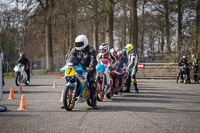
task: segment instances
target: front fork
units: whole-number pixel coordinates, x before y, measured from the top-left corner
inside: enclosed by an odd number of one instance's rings
[[[73,98],[74,96],[75,98],[77,86],[77,82],[73,83],[67,82],[66,87],[66,88],[70,87],[74,88],[71,94]]]

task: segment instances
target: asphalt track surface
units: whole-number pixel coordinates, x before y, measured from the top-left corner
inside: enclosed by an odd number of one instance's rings
[[[23,94],[17,94],[18,88],[15,86],[14,79],[7,79],[4,88],[4,99],[0,101],[0,105],[6,106],[8,110],[7,112],[0,112],[0,133],[70,133],[127,133],[200,133],[200,84],[176,84],[175,81],[159,80],[138,80],[138,86],[140,90],[140,94],[134,94],[132,88],[130,93],[123,93],[116,95],[110,99],[104,99],[103,102],[98,102],[98,109],[96,110],[89,107],[86,103],[77,103],[71,112],[59,108],[62,104],[60,101],[62,91],[65,87],[65,80],[58,78],[46,76],[33,76],[31,79],[31,86],[23,86]],[[21,95],[25,95],[28,110],[18,110],[20,103]],[[8,100],[10,89],[10,87],[14,89],[15,100]],[[55,80],[57,83],[57,88],[52,87]]]

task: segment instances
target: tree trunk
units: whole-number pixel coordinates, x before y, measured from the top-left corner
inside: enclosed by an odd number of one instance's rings
[[[141,45],[140,49],[141,47],[140,52],[140,56],[143,57],[144,49],[144,29],[145,25],[144,20],[145,19],[144,15],[145,11],[144,13],[144,9],[146,2],[146,0],[144,0],[142,7],[142,25],[141,29],[142,27],[141,34]]]
[[[132,18],[132,24],[131,28],[132,26],[131,31],[132,29],[131,33],[133,34],[131,34],[132,40],[131,42],[134,46],[134,50],[137,51],[138,51],[138,24],[137,9],[137,0],[132,0],[131,16]]]
[[[132,25],[133,19],[132,21],[132,16],[130,16],[128,28],[129,42],[130,44],[132,41]]]
[[[45,13],[46,17],[45,18],[45,28],[46,44],[46,71],[49,72],[54,71],[53,56],[52,40],[52,19],[54,7],[54,0],[46,0],[46,4],[44,7],[43,1],[39,0],[36,1],[38,2]]]
[[[71,50],[74,46],[73,32],[73,20],[71,18],[69,21],[69,40],[70,52]]]
[[[164,49],[164,43],[165,45],[164,38],[164,23],[161,27],[161,40],[160,53],[163,53]]]
[[[193,46],[194,51],[197,57],[200,56],[198,54],[199,50],[197,49],[199,49],[200,35],[200,0],[198,0],[197,6],[196,9],[196,41],[195,46]]]
[[[46,61],[47,61],[46,66],[46,70],[47,72],[51,71],[50,72],[54,71],[53,56],[52,41],[52,29],[51,20],[51,16],[48,15],[47,18],[45,31],[46,33]]]
[[[123,32],[122,41],[121,48],[122,50],[125,46],[127,42],[126,43],[127,29],[127,9],[126,4],[123,4],[123,14],[124,12],[123,21]]]
[[[107,20],[106,24],[107,22],[106,27],[106,43],[108,43],[111,49],[112,48],[114,47],[113,35],[113,33],[114,27],[113,29],[114,19],[114,9],[115,5],[114,0],[107,0],[107,16],[106,20]]]
[[[179,58],[181,50],[182,40],[182,0],[178,0],[178,41],[177,46],[178,58]]]
[[[165,11],[165,15],[166,29],[166,33],[167,47],[167,53],[170,53],[171,51],[170,37],[169,24],[169,17],[168,4],[168,0],[165,0],[164,3]]]
[[[95,0],[95,19],[94,32],[94,48],[96,49],[97,53],[99,52],[98,47],[98,0]]]

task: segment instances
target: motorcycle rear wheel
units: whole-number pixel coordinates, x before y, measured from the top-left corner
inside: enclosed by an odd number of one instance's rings
[[[110,91],[110,93],[106,95],[107,100],[108,99],[111,99],[112,93]]]
[[[64,107],[67,111],[71,111],[74,107],[75,103],[75,96],[76,98],[75,94],[73,98],[72,95],[72,93],[74,89],[73,87],[67,87],[64,92],[63,103]]]
[[[25,85],[29,85],[29,84],[26,80]]]
[[[104,89],[101,88],[101,85],[98,81],[97,88],[97,99],[98,101],[102,101],[104,98]]]

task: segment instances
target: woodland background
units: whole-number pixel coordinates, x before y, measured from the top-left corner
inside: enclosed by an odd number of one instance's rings
[[[151,49],[152,56],[155,60],[165,62],[177,62],[183,55],[187,55],[189,59],[191,53],[193,53],[200,57],[199,51],[200,47],[200,0],[0,0],[0,52],[4,52],[5,56],[8,61],[15,60],[19,57],[19,52],[24,52],[29,59],[45,58],[44,59],[46,63],[45,69],[48,71],[55,71],[54,58],[56,56],[60,56],[64,58],[66,54],[70,52],[74,44],[75,37],[80,34],[84,34],[87,35],[89,42],[98,52],[98,47],[101,43],[105,42],[109,44],[111,49],[113,47],[122,50],[126,44],[131,43],[134,45],[134,49],[138,51],[140,59],[144,58],[144,53],[147,49]]]

